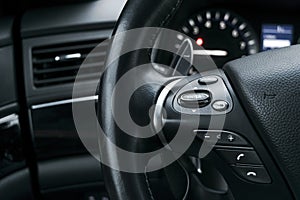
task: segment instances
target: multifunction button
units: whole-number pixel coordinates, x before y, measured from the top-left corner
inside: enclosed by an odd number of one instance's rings
[[[262,163],[256,152],[253,150],[234,150],[222,149],[218,149],[217,152],[225,159],[228,164],[234,164],[234,165],[238,164],[257,165],[262,165]]]
[[[242,166],[234,166],[233,168],[234,170],[240,177],[252,182],[266,184],[271,183],[271,179],[268,173],[264,167],[260,167]]]
[[[271,179],[262,161],[254,149],[248,141],[238,134],[227,131],[198,130],[194,130],[194,134],[204,142],[208,144],[215,145],[215,151],[224,159],[227,164],[231,166],[238,176],[246,180],[257,183],[262,183],[266,184],[271,183]]]
[[[218,82],[218,78],[214,76],[206,76],[208,77],[203,77],[198,80],[199,84],[202,85],[208,85],[213,84]]]
[[[225,101],[221,100],[217,101],[215,101],[212,105],[213,109],[216,111],[221,112],[226,111],[229,107],[229,103]]]
[[[223,115],[229,113],[233,108],[233,102],[230,94],[223,80],[220,76],[214,75],[210,75],[212,76],[207,76],[195,78],[187,83],[181,82],[185,85],[179,89],[175,95],[173,102],[173,107],[176,111],[180,113],[194,115],[198,115],[202,116],[207,115],[211,116],[214,115]]]
[[[194,130],[194,132],[197,136],[197,137],[206,142],[212,142],[217,141],[216,145],[237,146],[250,146],[250,144],[241,136],[235,133],[234,133],[227,131],[216,131],[198,130]]]
[[[178,102],[181,106],[188,108],[195,108],[204,107],[210,104],[211,99],[211,95],[209,91],[206,91],[203,90],[199,91],[189,91],[184,93],[179,97]]]

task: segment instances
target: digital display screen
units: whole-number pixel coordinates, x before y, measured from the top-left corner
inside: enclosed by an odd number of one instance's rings
[[[284,47],[291,46],[293,41],[293,26],[291,25],[284,25],[268,24],[264,24],[262,27],[262,50],[265,51],[280,48]]]

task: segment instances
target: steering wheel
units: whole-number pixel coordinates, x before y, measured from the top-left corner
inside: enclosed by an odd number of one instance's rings
[[[300,46],[294,46],[278,50],[265,52],[243,58],[230,62],[221,70],[213,70],[189,77],[166,77],[150,66],[145,64],[152,62],[147,49],[127,52],[117,59],[113,59],[117,54],[121,54],[127,46],[146,46],[150,48],[154,43],[148,44],[150,37],[152,42],[158,34],[150,29],[138,35],[120,37],[112,42],[107,58],[112,60],[101,79],[99,101],[99,120],[104,133],[111,142],[124,150],[137,153],[143,153],[157,150],[176,137],[172,134],[182,126],[184,130],[181,141],[193,134],[194,140],[190,142],[190,147],[181,155],[168,155],[174,158],[174,163],[179,162],[179,167],[184,170],[187,178],[183,184],[189,186],[183,195],[174,198],[192,199],[196,198],[217,199],[300,199],[300,193],[300,103],[299,99],[300,91]],[[101,146],[101,156],[105,158],[106,162],[103,166],[103,175],[110,198],[115,200],[144,199],[157,199],[151,189],[147,175],[140,170],[140,161],[134,156],[125,158],[120,155],[109,145]],[[129,30],[145,27],[166,27],[183,3],[183,0],[155,0],[149,1],[129,0],[124,9],[114,31],[115,36]],[[135,123],[149,132],[154,130],[147,126],[151,122],[161,133],[147,137],[135,137],[140,133],[138,128],[133,128],[126,133],[116,121],[117,114],[123,114],[125,105],[129,110],[130,116]],[[124,85],[123,76],[137,66],[145,66],[134,72],[137,76],[125,83],[125,88],[132,86],[138,81],[161,84],[146,84],[140,87],[136,88],[129,100],[124,102],[122,89],[116,90],[116,84]],[[213,144],[213,150],[201,167],[201,160],[198,153],[201,146],[211,139]],[[222,130],[208,124],[213,117],[216,121],[224,119],[222,123]],[[117,167],[123,158],[128,161],[125,170]],[[164,109],[158,108],[152,105],[164,106]],[[164,88],[173,88],[171,92]],[[138,173],[133,173],[132,169],[136,169]],[[208,115],[204,109],[209,109]],[[185,163],[185,156],[189,158]],[[218,93],[220,88],[222,95]],[[172,146],[168,149],[172,152]]]

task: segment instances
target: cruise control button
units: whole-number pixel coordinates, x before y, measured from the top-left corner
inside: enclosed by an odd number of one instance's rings
[[[210,142],[213,138],[215,141],[215,137],[217,140],[217,145],[228,146],[250,146],[250,145],[243,137],[231,132],[225,131],[216,131],[198,130],[194,130],[194,133],[197,134],[197,137],[204,141],[204,140]]]
[[[271,179],[268,173],[264,167],[239,166],[234,166],[236,167],[232,167],[237,174],[242,178],[249,181],[257,183],[261,183],[266,184],[271,183]]]
[[[186,92],[179,97],[178,102],[181,106],[189,108],[193,108],[204,107],[208,105],[211,101],[211,96],[209,92],[207,91],[188,91],[190,92]]]
[[[219,101],[215,101],[212,105],[213,109],[216,111],[222,112],[227,110],[229,107],[229,106],[228,102],[220,100]]]
[[[222,137],[222,133],[220,132],[210,132],[199,130],[195,130],[194,133],[198,135],[196,136],[201,139],[201,140],[209,143],[213,143],[217,142],[218,144],[218,142],[221,138]]]
[[[222,149],[218,149],[217,152],[225,159],[227,163],[236,165],[237,164],[257,165],[262,165],[262,162],[257,154],[254,150],[232,150]]]
[[[207,76],[209,77],[204,77],[200,78],[198,82],[199,82],[200,85],[210,85],[218,82],[218,78],[213,76]]]
[[[222,136],[218,143],[219,145],[223,145],[238,146],[250,146],[248,142],[241,136],[240,136],[237,134],[230,132],[222,132]]]

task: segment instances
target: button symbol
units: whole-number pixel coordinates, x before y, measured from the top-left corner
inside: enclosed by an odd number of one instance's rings
[[[205,139],[209,140],[211,137],[210,135],[205,135]]]
[[[251,171],[252,172],[247,172],[247,174],[245,174],[249,177],[250,176],[256,177],[258,175],[256,173]]]
[[[236,139],[232,136],[234,135],[228,135],[228,138],[227,136],[228,141],[232,142]]]
[[[240,161],[244,156],[245,158],[245,154],[242,153],[238,155],[236,159],[238,160],[236,161]]]

